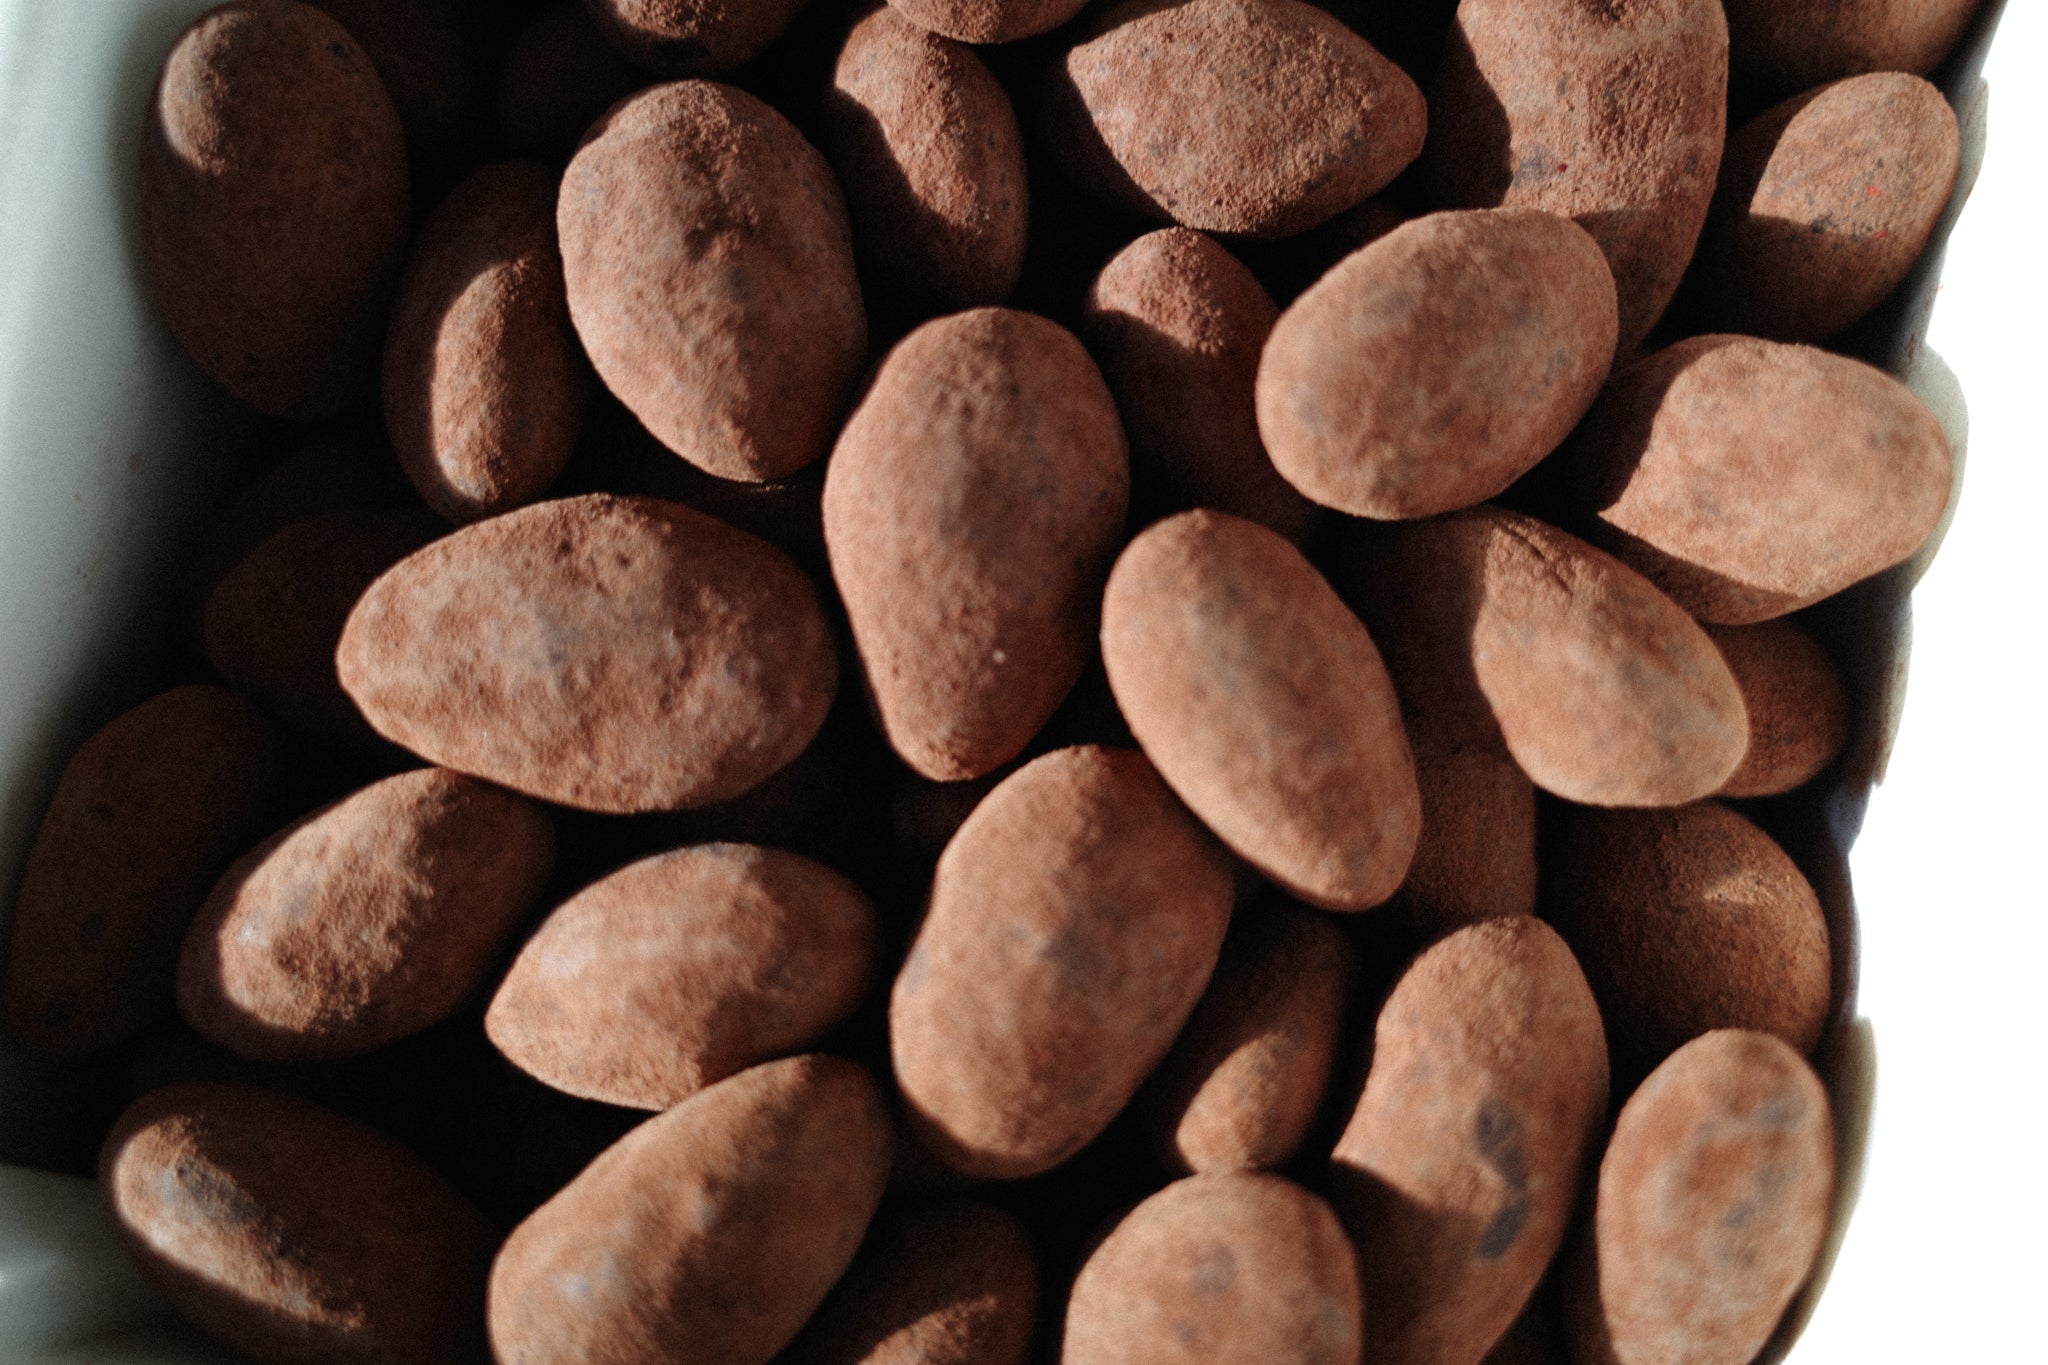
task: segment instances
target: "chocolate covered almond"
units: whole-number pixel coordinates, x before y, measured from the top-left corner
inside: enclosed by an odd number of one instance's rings
[[[211,685],[188,685],[160,694],[111,721],[84,742],[66,765],[35,838],[13,904],[11,938],[0,995],[10,1036],[35,1051],[66,1055],[88,1052],[131,1037],[171,1004],[179,940],[214,880],[257,828],[277,775],[276,739],[259,710],[239,695]]]
[[[1600,1016],[1592,993],[1563,939],[1538,919],[1523,915],[1467,926],[1437,941],[1406,968],[1379,1011],[1365,1087],[1332,1155],[1331,1199],[1358,1249],[1367,1313],[1367,1360],[1386,1365],[1480,1360],[1519,1315],[1563,1239],[1606,1110],[1608,1073]]]
[[[1846,748],[1853,714],[1843,677],[1819,642],[1792,621],[1781,618],[1752,625],[1712,627],[1708,630],[1742,689],[1751,738],[1743,762],[1716,794],[1725,797],[1760,797],[1790,792],[1817,777]]]
[[[601,1360],[619,1365],[764,1365],[789,1343],[851,1263],[878,1205],[890,1168],[893,1134],[880,1090],[866,1071],[849,1061],[813,1054],[765,1064],[715,1084],[629,1133],[514,1230],[491,1268],[488,1313],[491,1346],[502,1365]]]
[[[782,552],[713,518],[661,499],[590,495],[536,505],[459,530],[398,565],[366,591],[350,616],[336,655],[342,683],[378,732],[438,764],[561,804],[612,812],[691,808],[738,796],[793,760],[818,732],[836,688],[837,665],[815,588]]]
[[[866,326],[842,195],[822,155],[778,112],[742,90],[706,81],[682,81],[645,90],[610,109],[579,148],[562,181],[557,217],[570,316],[598,376],[655,437],[692,464],[720,478],[765,481],[787,476],[826,453],[866,355]]]
[[[1265,527],[1226,514],[1197,510],[1159,521],[1136,538],[1117,561],[1104,598],[1101,648],[1117,703],[1142,748],[1181,799],[1234,851],[1293,894],[1325,909],[1361,909],[1382,903],[1400,884],[1416,846],[1421,819],[1413,763],[1391,682],[1368,632],[1296,547]]]
[[[791,852],[724,842],[684,849],[636,862],[588,886],[554,912],[526,944],[491,1002],[484,1025],[492,1041],[515,1065],[560,1090],[614,1104],[661,1110],[738,1071],[812,1043],[853,1011],[873,975],[877,933],[873,908],[857,887],[830,869]]]
[[[524,798],[469,777],[435,768],[387,778],[280,831],[224,873],[186,934],[179,970],[179,1009],[196,1030],[244,1057],[283,1062],[326,1060],[369,1052],[448,1017],[478,991],[509,936],[529,910],[553,864],[554,834],[546,813]]]
[[[488,1358],[481,1327],[486,1272],[497,1235],[484,1218],[415,1154],[374,1129],[300,1099],[250,1086],[214,1083],[173,1085],[147,1094],[128,1109],[108,1136],[101,1157],[101,1184],[128,1248],[149,1282],[185,1317],[250,1358],[284,1365],[479,1365]]]
[[[144,125],[140,203],[142,244],[159,307],[174,336],[201,369],[259,412],[306,422],[332,416],[367,394],[411,219],[405,140],[397,111],[370,59],[340,23],[298,0],[239,0],[207,11],[181,35],[165,59]]]
[[[927,912],[892,989],[889,1017],[892,1059],[916,1135],[945,1168],[980,1178],[1016,1178],[1048,1171],[1103,1131],[1164,1055],[1210,980],[1230,915],[1233,886],[1228,863],[1141,754],[1086,746],[1055,751],[1026,765],[995,788],[956,833],[939,860]]]
[[[947,781],[980,776],[1019,754],[1073,687],[1087,658],[1102,584],[1122,531],[1130,484],[1125,442],[1113,400],[1088,354],[1069,332],[1036,315],[989,307],[923,324],[890,352],[840,438],[827,470],[823,506],[827,550],[882,728],[898,755],[923,775]]]

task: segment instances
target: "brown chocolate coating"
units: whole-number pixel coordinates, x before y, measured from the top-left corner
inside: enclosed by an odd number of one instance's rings
[[[792,1339],[850,1264],[879,1202],[890,1166],[893,1134],[881,1092],[867,1072],[849,1061],[813,1054],[764,1064],[718,1083],[635,1129],[514,1230],[491,1269],[488,1313],[491,1344],[501,1365],[586,1361],[617,1365],[764,1365]]]
[[[1102,647],[1111,687],[1136,739],[1182,799],[1235,852],[1296,896],[1325,909],[1365,909],[1383,902],[1399,887],[1417,844],[1421,816],[1413,763],[1392,685],[1368,632],[1299,551],[1273,531],[1227,514],[1198,510],[1158,522],[1135,539],[1117,562],[1104,597]]]
[[[1025,255],[1028,204],[1023,141],[1009,97],[971,48],[918,27],[891,6],[874,5],[854,24],[839,55],[824,103],[826,149],[844,187],[857,253],[870,280],[897,311],[915,318],[1004,301],[1016,286]]]
[[[335,650],[351,611],[373,582],[401,560],[430,542],[446,527],[418,506],[344,509],[299,520],[270,535],[215,584],[204,605],[201,623],[208,660],[225,681],[249,693],[284,721],[325,736],[356,740],[370,737],[362,715],[344,691],[336,669]]]
[[[1930,73],[1945,60],[1980,7],[1980,0],[1725,0],[1732,58],[1736,70],[1769,89],[1784,92],[1804,89],[1849,76],[1873,72]]]
[[[1130,438],[1136,498],[1142,505],[1167,512],[1206,506],[1262,523],[1299,544],[1319,522],[1319,511],[1279,475],[1261,442],[1252,398],[1259,357],[1279,310],[1247,267],[1211,239],[1191,229],[1174,227],[1141,236],[1108,261],[1091,286],[1085,304],[1083,333],[1117,400]]]
[[[1044,755],[1006,779],[979,805],[941,855],[926,915],[892,990],[889,1018],[892,1058],[915,1135],[946,1167],[976,1178],[1018,1178],[1048,1170],[1070,1157],[1108,1125],[1166,1053],[1211,977],[1230,916],[1233,889],[1229,864],[1140,753],[1080,746]]]
[[[193,548],[193,576],[200,590],[208,590],[271,535],[293,523],[316,515],[352,509],[395,508],[413,503],[414,493],[380,432],[340,426],[311,437],[262,472],[210,521]]]
[[[1844,680],[1827,653],[1810,635],[1788,620],[1780,619],[1747,626],[1712,627],[1708,630],[1741,687],[1750,726],[1750,743],[1742,763],[1716,795],[1739,798],[1778,795],[1795,789],[1816,777],[1844,750],[1851,731],[1852,711]]]
[[[896,752],[918,772],[943,781],[977,777],[1018,755],[1071,689],[1087,659],[1101,588],[1122,532],[1130,482],[1126,447],[1113,400],[1086,352],[1070,333],[1041,317],[1004,309],[980,309],[926,323],[891,351],[840,438],[828,467],[822,503],[827,549],[881,724]]]
[[[1164,1062],[1148,1081],[1137,1104],[1168,1167],[1182,1173],[1274,1168],[1291,1159],[1313,1123],[1329,1083],[1357,964],[1357,953],[1332,921],[1311,911],[1278,903],[1250,906],[1234,918],[1211,982]]]
[[[1845,80],[1802,94],[1759,115],[1729,138],[1716,197],[1688,286],[1712,329],[1796,342],[1818,342],[1860,319],[1899,286],[1923,253],[1956,185],[1961,151],[1957,117],[1937,88],[1916,76],[1884,71]]]
[[[805,0],[587,0],[587,10],[601,34],[618,50],[643,68],[670,76],[703,76],[730,70],[766,49],[792,22]]]
[[[1458,929],[1422,953],[1402,974],[1380,1011],[1365,1088],[1333,1154],[1331,1199],[1358,1249],[1369,1318],[1367,1359],[1378,1365],[1479,1360],[1510,1327],[1559,1248],[1606,1110],[1608,1061],[1595,999],[1565,943],[1541,920],[1519,915]]]
[[[1560,805],[1545,817],[1543,914],[1573,948],[1601,1005],[1616,1073],[1633,1081],[1694,1036],[1716,1028],[1740,1027],[1775,1034],[1802,1052],[1810,1052],[1821,1034],[1831,1002],[1830,934],[1817,896],[1790,858],[1754,823],[1715,801],[1668,810],[1608,812]]]
[[[1414,759],[1422,813],[1421,834],[1406,877],[1387,909],[1398,912],[1426,936],[1486,918],[1535,912],[1537,883],[1537,824],[1535,787],[1511,754],[1474,668],[1469,623],[1460,619],[1430,553],[1377,552],[1382,538],[1375,529],[1354,521],[1340,550],[1335,582],[1377,643],[1395,688]]]
[[[605,41],[593,22],[584,0],[553,0],[531,16],[512,39],[498,72],[495,96],[495,117],[498,140],[518,155],[562,162],[571,156],[588,128],[612,105],[646,83],[648,78]]]
[[[1462,0],[1430,101],[1432,125],[1424,160],[1433,199],[1445,207],[1525,207],[1572,217],[1598,241],[1610,264],[1619,303],[1618,355],[1632,354],[1670,303],[1692,254],[1713,195],[1725,135],[1728,29],[1719,0]]]
[[[570,315],[599,377],[651,433],[693,465],[722,478],[762,481],[787,476],[825,453],[866,356],[866,326],[843,201],[826,161],[782,115],[746,92],[710,82],[686,81],[648,89],[614,107],[592,130],[565,173],[557,213]]]
[[[678,503],[600,494],[542,503],[459,530],[398,565],[370,588],[350,616],[336,655],[341,682],[377,731],[432,761],[560,804],[608,812],[693,808],[736,797],[792,761],[819,731],[836,689],[837,661],[814,586],[780,550]]]
[[[859,889],[833,870],[791,852],[745,844],[714,843],[643,859],[595,882],[554,911],[522,949],[486,1013],[485,1029],[494,1044],[518,1067],[559,1090],[616,1105],[661,1110],[741,1070],[810,1045],[853,1012],[873,978],[878,934],[873,906]]]
[[[167,56],[149,107],[143,142],[140,201],[143,248],[159,306],[173,334],[199,367],[244,402],[267,414],[306,422],[334,415],[369,391],[389,297],[403,257],[411,210],[404,136],[396,110],[369,58],[338,22],[298,0],[238,0],[207,12],[182,34]]]
[[[1613,279],[1596,241],[1571,220],[1534,210],[1506,209],[1433,214],[1408,223],[1341,262],[1281,315],[1264,347],[1257,373],[1257,426],[1278,471],[1308,498],[1352,515],[1382,519],[1418,518],[1471,506],[1499,494],[1561,442],[1596,398],[1613,361],[1617,325]]]
[[[1018,1217],[987,1205],[956,1199],[925,1207],[885,1209],[876,1219],[854,1263],[795,1342],[777,1359],[778,1365],[1025,1365],[1037,1311],[1039,1273],[1030,1235]]]
[[[579,434],[590,380],[568,313],[554,218],[557,176],[536,162],[493,162],[456,186],[429,217],[419,236],[395,306],[383,360],[383,409],[390,437],[405,472],[431,507],[453,522],[467,522],[511,510],[537,499],[561,471]]]
[[[478,1365],[487,1358],[481,1329],[485,1276],[497,1235],[484,1218],[413,1153],[372,1128],[297,1098],[244,1085],[194,1082],[153,1091],[130,1107],[107,1138],[101,1157],[101,1185],[133,1258],[151,1283],[185,1317],[237,1350],[275,1365]]]
[[[1949,496],[1953,466],[1943,429],[1924,403],[1898,379],[1862,362],[1809,347],[1712,334],[1681,341],[1620,371],[1556,459],[1580,528],[1591,539],[1643,574],[1694,616],[1712,624],[1747,624],[1796,611],[1910,557],[1932,533]]]
[[[1587,805],[1666,806],[1692,801],[1716,791],[1740,763],[1749,734],[1740,689],[1712,641],[1678,606],[1622,563],[1570,535],[1520,514],[1486,506],[1438,519],[1390,526],[1365,550],[1354,571],[1383,604],[1380,614],[1409,613],[1404,625],[1433,662],[1435,679],[1469,717],[1474,690],[1484,701],[1509,752],[1538,787]]]
[[[1376,193],[1417,157],[1423,146],[1427,114],[1422,93],[1409,77],[1333,16],[1300,0],[1123,0],[1088,20],[1079,43],[1065,54],[1044,86],[1041,114],[1048,131],[1047,150],[1091,191],[1149,219],[1217,232],[1273,239],[1305,231]]]
[[[446,770],[428,768],[382,780],[278,832],[230,867],[185,935],[178,977],[179,1011],[198,1032],[241,1055],[264,1061],[297,1062],[335,1059],[372,1051],[446,1018],[476,994],[512,932],[528,912],[553,864],[554,834],[545,811],[512,793]]]
[[[209,685],[188,685],[160,694],[111,721],[84,742],[66,765],[30,851],[16,897],[2,996],[9,1036],[35,1051],[63,1056],[90,1052],[130,1038],[171,1005],[178,941],[215,878],[262,820],[278,760],[271,726],[255,707],[235,693]]]
[[[1601,1164],[1592,1235],[1572,1260],[1565,1282],[1568,1332],[1577,1365],[1655,1365],[1680,1360],[1707,1365],[1743,1365],[1756,1357],[1811,1271],[1831,1222],[1836,1140],[1827,1093],[1805,1061],[1773,1036],[1725,1029],[1694,1040],[1660,1067],[1625,1104]]]
[[[343,25],[368,55],[393,102],[404,131],[407,158],[416,184],[439,184],[458,173],[483,136],[487,120],[485,57],[480,35],[464,13],[467,0],[309,0]]]
[[[889,0],[890,5],[918,26],[945,37],[973,44],[1004,43],[1047,32],[1068,21],[1085,6],[1086,0]]]
[[[1251,1171],[1197,1175],[1166,1187],[1127,1214],[1081,1267],[1066,1314],[1062,1365],[1360,1365],[1366,1310],[1361,1300],[1357,1258],[1338,1219],[1321,1199],[1282,1177]]]

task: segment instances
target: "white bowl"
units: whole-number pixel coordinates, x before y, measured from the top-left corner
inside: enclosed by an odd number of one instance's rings
[[[1848,942],[1845,1019],[1820,1059],[1844,1116],[1845,1162],[1837,1245],[1774,1348],[1796,1364],[2043,1359],[2031,1304],[2048,1264],[2039,1230],[2048,1206],[2035,1170],[2044,1106],[2034,1059],[2031,976],[2048,957],[2048,895],[2032,854],[2048,827],[2048,742],[2036,695],[2048,654],[2033,620],[2044,584],[2038,516],[2048,507],[2048,443],[2027,404],[2048,375],[2037,319],[2047,316],[2039,165],[2048,127],[2048,5],[1990,6],[1949,94],[1966,124],[1966,183],[1981,153],[1974,192],[1884,338],[1885,359],[1940,412],[1970,473],[1940,553],[1846,594],[1820,621],[1867,707],[1857,754],[1802,850],[1839,927],[1850,924],[1849,875],[1860,911],[1860,944]],[[134,180],[141,112],[162,53],[208,0],[0,0],[0,927],[4,925],[22,857],[62,763],[82,737],[143,695],[135,642],[158,637],[180,553],[222,475],[237,428],[155,319],[138,261]],[[125,1261],[89,1181],[0,1166],[0,1358],[20,1364],[197,1365],[229,1359],[174,1324]],[[0,1156],[35,1159],[38,1135],[68,1103],[63,1071],[0,1045]],[[1911,626],[1912,706],[1901,713]]]

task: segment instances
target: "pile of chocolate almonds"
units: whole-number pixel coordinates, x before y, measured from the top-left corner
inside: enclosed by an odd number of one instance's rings
[[[233,0],[176,39],[143,119],[141,250],[170,332],[260,432],[265,455],[196,550],[159,691],[88,738],[62,775],[18,890],[0,1000],[11,1037],[99,1079],[99,1176],[138,1265],[180,1313],[236,1351],[286,1365],[1533,1365],[1744,1365],[1767,1348],[1833,1223],[1838,1124],[1811,1060],[1840,1027],[1847,946],[1779,832],[1813,808],[1857,721],[1844,678],[1801,612],[1916,555],[1943,517],[1953,474],[1942,427],[1909,389],[1851,352],[1926,249],[1958,179],[1957,119],[1930,82],[1978,8],[1965,0],[740,0]]]

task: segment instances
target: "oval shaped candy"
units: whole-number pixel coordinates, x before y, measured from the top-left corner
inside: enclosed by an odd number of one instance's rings
[[[955,1199],[927,1206],[882,1211],[849,1270],[795,1342],[778,1359],[779,1365],[1025,1365],[1037,1312],[1039,1275],[1031,1238],[1021,1219],[989,1205]]]
[[[586,363],[568,317],[554,217],[557,176],[536,162],[494,162],[478,170],[453,189],[425,222],[404,278],[385,345],[382,380],[383,410],[393,446],[413,486],[444,518],[463,523],[510,510],[535,500],[561,471],[580,430],[588,386]]]
[[[1528,209],[1433,214],[1407,223],[1342,261],[1281,315],[1263,349],[1257,379],[1258,428],[1278,472],[1311,500],[1356,516],[1400,520],[1460,509],[1497,495],[1557,446],[1594,401],[1613,361],[1616,327],[1613,278],[1596,241],[1571,220]]]
[[[1720,1030],[1691,1041],[1656,1070],[1623,1107],[1600,1168],[1591,1237],[1565,1273],[1566,1319],[1574,1360],[1643,1365],[1682,1359],[1708,1365],[1741,1365],[1756,1358],[1813,1267],[1832,1219],[1836,1141],[1827,1093],[1807,1064],[1778,1038],[1741,1030]]]
[[[919,28],[894,7],[878,4],[857,20],[840,51],[825,104],[827,150],[845,188],[857,253],[890,307],[915,318],[1004,300],[1017,285],[1025,254],[1028,199],[1022,136],[1007,93],[970,47]]]
[[[1951,53],[1982,0],[1725,0],[1734,68],[1767,88],[1778,92],[1805,89],[1844,77],[1873,72],[1931,73]]]
[[[143,140],[140,205],[143,249],[163,317],[187,354],[240,400],[269,415],[310,422],[337,414],[370,386],[391,290],[403,259],[411,213],[404,134],[396,109],[368,56],[337,21],[297,0],[241,0],[209,10],[181,35],[166,58],[148,110]]]
[[[1010,309],[981,309],[925,323],[890,352],[841,436],[827,470],[822,506],[827,549],[883,730],[900,757],[928,778],[955,780],[979,776],[1017,756],[1071,690],[1087,658],[1100,589],[1122,532],[1129,491],[1128,459],[1114,402],[1080,342],[1054,322]]]
[[[1815,1047],[1828,1016],[1832,987],[1829,931],[1819,898],[1788,855],[1755,823],[1712,801],[1659,811],[1601,811],[1561,805],[1548,812],[1545,828],[1543,914],[1573,948],[1600,1003],[1616,1072],[1632,1081],[1690,1039],[1715,1028],[1740,1027],[1774,1034],[1804,1053]]]
[[[1380,1010],[1365,1087],[1333,1153],[1331,1199],[1358,1249],[1369,1319],[1367,1359],[1377,1365],[1414,1365],[1481,1358],[1516,1319],[1560,1245],[1605,1114],[1609,1073],[1600,1017],[1591,991],[1562,938],[1536,918],[1520,915],[1467,926],[1440,939],[1407,966]]]
[[[1102,648],[1111,688],[1141,747],[1180,797],[1234,851],[1296,896],[1324,909],[1364,909],[1384,901],[1400,885],[1419,838],[1420,812],[1413,763],[1391,683],[1368,632],[1297,549],[1271,530],[1226,514],[1197,510],[1159,521],[1130,543],[1111,574],[1103,605]]]
[[[872,976],[879,934],[872,906],[858,888],[834,871],[797,854],[745,844],[714,843],[643,859],[591,884],[551,914],[522,949],[484,1017],[488,1037],[516,1066],[559,1090],[616,1105],[662,1109],[745,1068],[811,1044],[854,1011]]]
[[[1067,1365],[1359,1365],[1365,1319],[1356,1256],[1340,1222],[1323,1200],[1282,1177],[1252,1171],[1196,1175],[1168,1186],[1130,1211],[1091,1254],[1074,1282],[1060,1359]]]
[[[15,899],[1,995],[9,1037],[38,1052],[67,1056],[90,1052],[133,1036],[172,1002],[179,939],[219,872],[254,833],[279,772],[275,735],[260,711],[234,692],[210,685],[186,685],[158,695],[116,718],[86,740],[67,763],[32,844]]]
[[[676,0],[588,0],[587,10],[606,40],[639,66],[676,77],[714,74],[732,69],[764,50],[791,25],[804,0],[750,0],[746,3],[680,3]]]
[[[796,1334],[851,1263],[880,1200],[891,1164],[893,1133],[881,1092],[867,1072],[851,1062],[815,1054],[768,1063],[713,1085],[630,1132],[513,1231],[491,1268],[488,1313],[490,1342],[503,1365],[601,1360],[612,1365],[766,1365]]]
[[[888,0],[889,4],[916,25],[945,37],[976,44],[1005,43],[1046,32],[1071,19],[1084,5],[1086,0]]]
[[[1618,299],[1618,355],[1632,355],[1670,302],[1692,255],[1711,202],[1725,138],[1729,28],[1718,0],[1462,0],[1431,97],[1431,136],[1424,157],[1432,198],[1445,207],[1522,207],[1573,217],[1595,238],[1608,259]]]
[[[101,1155],[100,1183],[130,1251],[147,1278],[184,1317],[251,1358],[286,1365],[448,1365],[487,1358],[481,1329],[485,1276],[497,1235],[485,1219],[417,1156],[374,1129],[296,1098],[246,1085],[179,1084],[151,1092],[131,1106],[110,1132]]]
[[[1806,347],[1721,334],[1682,341],[1619,371],[1557,460],[1588,537],[1644,575],[1698,619],[1715,624],[1745,624],[1790,613],[1911,557],[1937,525],[1951,489],[1951,456],[1942,427],[1923,402],[1897,379],[1863,362]]]
[[[1422,150],[1427,116],[1422,93],[1406,74],[1335,17],[1300,0],[1127,0],[1101,12],[1059,62],[1045,86],[1042,113],[1052,135],[1047,146],[1093,192],[1148,218],[1216,232],[1274,239],[1305,231],[1379,191]]]
[[[438,764],[561,804],[608,812],[690,808],[736,797],[794,759],[821,727],[836,687],[837,662],[814,587],[782,552],[713,518],[664,500],[590,495],[536,505],[459,530],[396,566],[367,590],[350,616],[336,655],[342,684],[379,732]]]
[[[1332,1073],[1358,959],[1348,940],[1331,920],[1283,902],[1251,906],[1234,918],[1211,982],[1165,1060],[1148,1080],[1137,1104],[1168,1167],[1184,1173],[1275,1168],[1292,1157],[1316,1117]]]
[[[611,108],[588,135],[564,174],[557,215],[569,310],[579,337],[603,382],[654,436],[693,465],[721,478],[762,481],[785,477],[825,453],[866,356],[866,326],[843,201],[826,161],[783,116],[748,93],[710,82],[687,81],[650,88]]]
[[[1177,226],[1141,236],[1111,259],[1092,283],[1085,303],[1084,338],[1102,366],[1129,433],[1133,464],[1134,498],[1143,512],[1209,507],[1260,522],[1299,544],[1311,533],[1321,514],[1277,472],[1260,439],[1254,405],[1254,385],[1261,350],[1278,314],[1272,299],[1247,268],[1208,236]]]
[[[924,919],[892,989],[889,1016],[891,1053],[914,1133],[946,1167],[977,1178],[1017,1178],[1049,1170],[1105,1129],[1165,1054],[1210,979],[1230,916],[1233,887],[1230,866],[1140,753],[1078,746],[1031,761],[995,788],[961,827],[940,858]]]
[[[447,1018],[479,988],[505,942],[530,909],[554,863],[553,825],[540,807],[488,783],[437,768],[382,780],[270,837],[225,873],[185,935],[178,980],[180,1013],[201,1034],[243,1056],[282,1063],[327,1060],[366,1053]]]
[[[1718,789],[1740,763],[1749,729],[1739,686],[1703,629],[1640,576],[1598,549],[1531,518],[1488,506],[1438,519],[1390,527],[1376,539],[1358,569],[1384,597],[1386,612],[1406,611],[1406,629],[1437,636],[1432,652],[1460,690],[1477,689],[1509,752],[1537,786],[1583,804],[1660,807],[1695,800]]]
[[[1818,342],[1862,318],[1904,280],[1927,246],[1957,182],[1961,143],[1955,114],[1937,88],[1914,75],[1884,72],[1854,77],[1802,94],[1758,115],[1729,139],[1716,196],[1689,284],[1713,329],[1795,342]]]
[[[1821,645],[1792,621],[1781,618],[1752,625],[1713,627],[1708,632],[1740,685],[1749,719],[1750,741],[1742,763],[1716,795],[1738,798],[1777,795],[1794,790],[1822,773],[1847,746],[1852,722],[1851,704],[1843,677]]]

